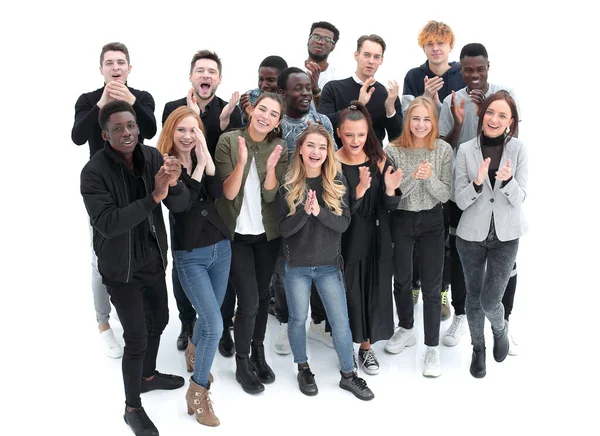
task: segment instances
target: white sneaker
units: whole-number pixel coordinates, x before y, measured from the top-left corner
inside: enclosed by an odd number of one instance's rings
[[[455,314],[451,325],[446,332],[442,340],[443,344],[449,347],[453,347],[457,345],[460,341],[462,336],[466,333],[467,323],[466,315],[457,315]]]
[[[289,342],[288,331],[288,323],[280,323],[279,329],[277,335],[275,343],[275,353],[282,355],[287,355],[291,353],[291,347]]]
[[[115,337],[112,329],[110,328],[100,333],[100,338],[101,345],[103,349],[104,354],[111,358],[117,359],[122,357],[123,353],[123,349],[120,344]]]
[[[508,331],[509,347],[509,349],[508,354],[512,356],[516,356],[519,354],[519,350],[518,345],[515,341],[513,337],[510,328]],[[507,329],[508,327],[508,322],[507,324]]]
[[[326,321],[323,321],[319,324],[315,324],[311,319],[310,325],[308,331],[308,338],[318,341],[330,348],[334,348],[332,337],[330,333],[325,331],[325,327]]]
[[[442,374],[441,370],[440,359],[439,351],[437,347],[430,347],[428,346],[425,354],[423,376],[428,377],[438,377]]]
[[[398,354],[406,347],[414,346],[416,343],[416,337],[413,329],[405,329],[401,327],[398,327],[392,337],[388,341],[384,348],[388,352],[394,354]]]

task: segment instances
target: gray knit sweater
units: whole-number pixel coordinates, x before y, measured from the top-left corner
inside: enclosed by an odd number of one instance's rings
[[[402,147],[388,145],[385,150],[394,168],[402,170],[404,175],[400,188],[402,194],[398,209],[416,212],[431,209],[439,203],[445,203],[450,197],[452,185],[452,166],[453,152],[451,146],[441,139],[437,139],[433,151],[426,148],[418,148],[410,149]],[[432,174],[427,180],[414,179],[412,175],[416,169],[425,159],[432,164]]]

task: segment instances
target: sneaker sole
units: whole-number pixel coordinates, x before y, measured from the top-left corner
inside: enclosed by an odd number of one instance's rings
[[[441,370],[440,371],[435,373],[427,371],[423,371],[423,376],[427,378],[436,378],[440,376],[441,376],[442,373]]]
[[[404,348],[409,347],[416,345],[416,339],[414,336],[413,339],[410,341],[403,345],[392,345],[386,344],[384,348],[385,351],[392,354],[398,354],[403,351]]]
[[[374,395],[370,397],[362,397],[358,395],[350,388],[346,387],[340,382],[339,387],[346,391],[350,392],[357,398],[364,401],[369,401],[373,399],[374,399],[375,396]]]
[[[291,353],[291,349],[289,350],[278,350],[276,347],[275,350],[276,354],[281,355],[289,355]]]
[[[375,369],[376,370],[371,369],[367,369],[369,368],[363,366],[363,367],[360,368],[366,373],[370,375],[375,375],[379,374],[380,370],[379,368]]]

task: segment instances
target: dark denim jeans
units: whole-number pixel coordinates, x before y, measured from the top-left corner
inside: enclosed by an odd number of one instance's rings
[[[175,251],[178,274],[185,293],[197,312],[198,316],[191,341],[196,347],[194,372],[192,378],[198,384],[208,389],[209,374],[223,329],[223,322],[220,309],[226,292],[231,262],[231,248],[229,240],[222,240],[216,244],[201,248],[197,248],[189,252],[185,250]]]
[[[503,334],[505,329],[504,308],[502,301],[517,255],[519,239],[503,242],[498,240],[492,222],[489,234],[485,240],[481,242],[466,241],[457,236],[456,244],[464,272],[467,292],[466,303],[466,312],[473,346],[485,346],[484,325],[486,316],[491,324],[494,335],[498,336]]]

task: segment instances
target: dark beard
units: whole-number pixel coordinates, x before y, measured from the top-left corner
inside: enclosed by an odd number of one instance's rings
[[[310,59],[311,59],[316,62],[320,62],[326,60],[328,57],[328,55],[316,54],[312,54],[309,50],[308,54]]]

